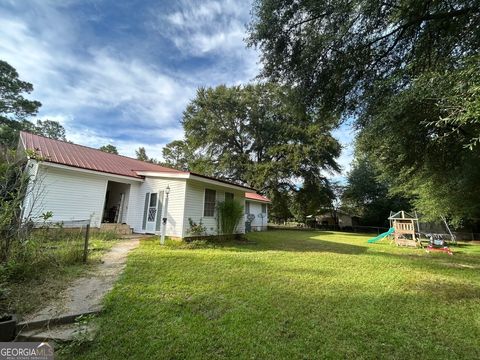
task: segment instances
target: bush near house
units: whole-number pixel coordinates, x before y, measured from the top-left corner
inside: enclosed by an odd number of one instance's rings
[[[234,200],[226,200],[217,204],[217,228],[218,234],[222,237],[226,239],[231,238],[236,232],[238,226],[244,215],[244,209],[242,205],[238,201]]]

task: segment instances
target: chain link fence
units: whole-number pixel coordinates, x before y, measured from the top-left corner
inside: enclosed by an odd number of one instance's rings
[[[41,240],[46,248],[58,253],[59,257],[69,258],[73,262],[81,261],[86,264],[88,257],[88,249],[90,234],[90,219],[86,220],[77,220],[57,222],[49,222],[35,223],[33,227],[32,234],[33,237]]]

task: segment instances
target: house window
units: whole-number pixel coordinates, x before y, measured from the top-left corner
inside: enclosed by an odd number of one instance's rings
[[[245,204],[245,214],[250,214],[250,202],[246,201]]]
[[[216,203],[216,191],[214,190],[209,189],[205,189],[204,204],[204,216],[211,217],[215,216],[214,215]]]
[[[225,201],[233,201],[234,199],[234,194],[232,193],[226,192],[225,195]]]
[[[150,196],[150,202],[149,206],[152,207],[156,207],[157,203],[157,193],[152,193]]]
[[[267,205],[266,204],[262,204],[262,213],[266,214],[267,212]]]

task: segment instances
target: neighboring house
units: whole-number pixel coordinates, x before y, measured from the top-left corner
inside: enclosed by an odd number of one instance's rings
[[[36,155],[29,158],[27,168],[31,176],[31,186],[24,203],[23,211],[24,217],[38,218],[43,213],[51,211],[54,216],[49,220],[56,222],[90,219],[92,227],[101,227],[101,223],[112,223],[127,224],[135,233],[160,233],[162,224],[162,218],[166,218],[165,232],[167,236],[183,238],[189,236],[189,218],[197,223],[201,220],[210,235],[217,235],[216,204],[227,197],[235,199],[245,205],[245,192],[255,192],[251,188],[190,172],[181,171],[79,145],[21,132],[19,148],[23,150],[33,150]],[[237,233],[245,233],[244,221],[237,228]]]
[[[254,193],[245,193],[245,223],[246,231],[262,231],[267,229],[268,219],[268,206],[271,202],[269,199],[261,195]]]
[[[359,225],[358,224],[358,216],[353,216],[342,211],[337,211],[336,213],[338,220],[338,227],[343,228],[347,228]],[[326,213],[315,216],[316,223],[323,226],[337,226],[335,219],[331,213]]]

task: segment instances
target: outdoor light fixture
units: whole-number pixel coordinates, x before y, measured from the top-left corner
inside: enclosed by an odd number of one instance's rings
[[[162,209],[162,218],[161,231],[160,244],[164,246],[165,240],[165,236],[167,220],[168,199],[169,198],[170,188],[168,184],[164,192],[165,195],[163,200]]]

